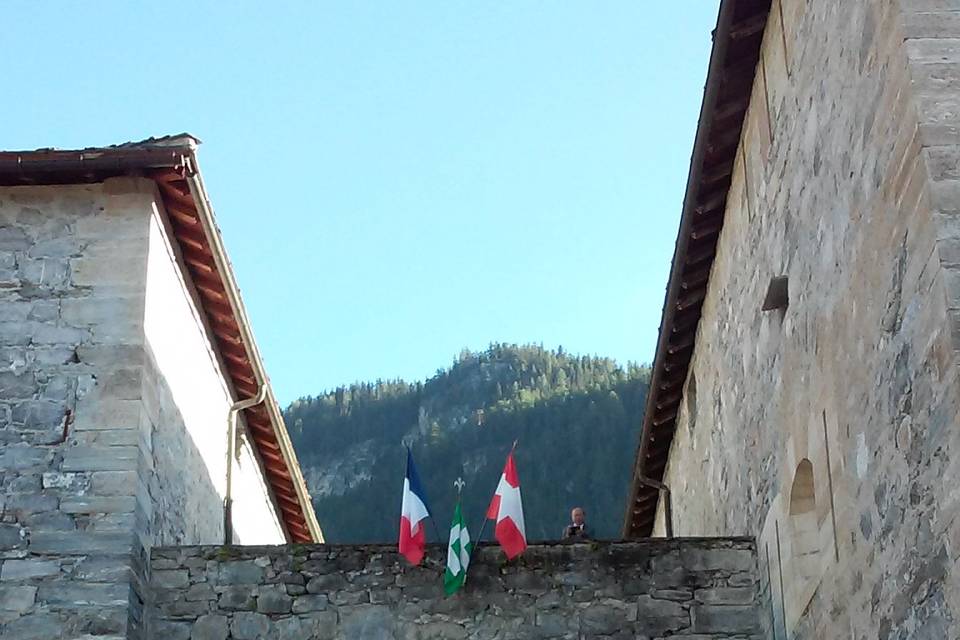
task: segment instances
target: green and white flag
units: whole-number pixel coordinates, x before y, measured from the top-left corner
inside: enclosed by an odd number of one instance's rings
[[[455,593],[464,585],[472,547],[468,530],[464,524],[459,499],[456,505],[450,532],[446,570],[444,576],[444,589],[447,596]]]

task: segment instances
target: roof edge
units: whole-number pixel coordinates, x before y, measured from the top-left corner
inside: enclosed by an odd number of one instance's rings
[[[659,483],[663,480],[688,370],[696,340],[701,308],[708,286],[718,239],[722,228],[731,175],[753,86],[771,0],[721,0],[688,176],[679,226],[664,302],[656,350],[639,443],[629,490],[623,529],[624,539],[651,536],[659,499],[659,490],[642,480],[649,478]]]

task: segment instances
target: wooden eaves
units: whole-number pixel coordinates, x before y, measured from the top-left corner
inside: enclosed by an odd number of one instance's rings
[[[748,108],[771,0],[721,0],[703,99],[688,176],[681,217],[665,300],[638,450],[629,491],[623,533],[624,539],[647,537],[652,534],[659,497],[657,485],[663,481],[700,320],[702,305],[707,293],[717,242],[723,225],[727,196],[745,117]]]
[[[195,153],[197,140],[184,134],[109,147],[67,151],[48,149],[0,152],[0,186],[96,183],[111,177],[134,176],[149,178],[155,181],[187,272],[192,281],[211,332],[211,342],[219,354],[234,392],[234,401],[257,397],[259,389],[256,367],[262,372],[262,363],[234,282],[232,272],[222,250],[222,245],[202,188]],[[265,401],[242,412],[263,471],[277,514],[290,542],[322,542],[322,535],[278,406],[267,381]]]

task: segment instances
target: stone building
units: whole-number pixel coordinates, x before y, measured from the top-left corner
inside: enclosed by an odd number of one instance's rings
[[[859,639],[960,638],[960,449],[958,363],[960,344],[960,2],[945,0],[724,0],[721,5],[669,283],[625,528],[627,538],[664,533],[669,522],[677,535],[743,535],[757,538],[761,582],[770,599],[768,617],[774,638]]]
[[[409,567],[392,546],[325,546],[252,334],[197,166],[195,139],[179,136],[108,148],[0,153],[0,639],[22,640],[338,640],[586,638],[672,638],[692,640],[759,640],[765,636],[755,543],[749,537],[570,545],[532,545],[520,561],[505,565],[499,547],[481,545],[473,558],[468,586],[454,599],[442,595],[446,545],[430,545],[424,566]]]
[[[197,167],[195,139],[185,135],[99,149],[0,153],[0,638],[143,638],[149,549],[162,545],[317,542],[323,539],[250,328]]]

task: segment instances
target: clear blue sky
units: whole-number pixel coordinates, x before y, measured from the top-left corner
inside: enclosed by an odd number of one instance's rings
[[[349,381],[383,378],[423,379],[449,364],[461,348],[483,349],[490,341],[543,343],[576,352],[644,362],[652,360],[718,2],[698,0],[671,2],[460,2],[406,2],[229,3],[199,2],[6,3],[1,49],[6,60],[0,143],[5,149],[94,146],[184,131],[200,137],[202,169],[275,390],[282,403]]]

